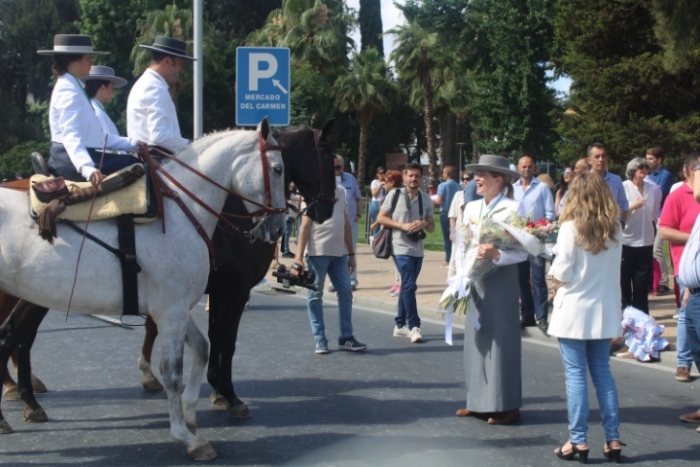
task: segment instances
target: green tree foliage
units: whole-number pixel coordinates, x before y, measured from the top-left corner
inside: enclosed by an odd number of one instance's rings
[[[333,114],[333,108],[331,98],[331,83],[312,66],[308,63],[295,63],[291,70],[291,88],[290,92],[291,110],[291,124],[295,125],[304,123],[316,128],[321,127]]]
[[[689,152],[697,150],[700,139],[700,93],[699,58],[693,58],[693,65],[673,74],[664,68],[664,52],[655,34],[654,18],[649,9],[651,0],[590,0],[583,2],[572,0],[560,0],[556,21],[556,35],[557,51],[554,61],[558,72],[568,74],[574,80],[568,106],[571,110],[559,116],[558,132],[563,136],[558,146],[561,160],[571,161],[582,156],[587,145],[595,141],[607,143],[613,162],[620,168],[633,157],[643,155],[646,149],[653,146],[661,146],[669,157],[667,164],[672,164]]]
[[[33,173],[30,156],[31,152],[38,152],[46,158],[51,145],[50,142],[27,141],[16,145],[11,149],[0,156],[0,173],[10,178],[14,178],[14,174],[18,173],[25,177]]]
[[[380,0],[360,0],[360,7],[358,20],[361,37],[361,50],[363,51],[368,48],[373,47],[378,51],[381,56],[384,56],[384,52],[382,35],[383,31],[381,13],[381,4]]]
[[[526,152],[538,158],[549,156],[552,152],[556,136],[552,130],[553,124],[550,114],[555,107],[555,92],[547,87],[546,69],[551,55],[554,30],[553,21],[555,0],[474,0],[467,11],[468,26],[474,36],[469,43],[471,65],[474,83],[480,90],[468,107],[478,123],[477,143],[482,151],[493,153],[512,150]],[[586,2],[574,2],[580,5]]]
[[[645,5],[651,12],[655,20],[654,31],[658,40],[664,51],[664,65],[669,71],[674,72],[690,67],[696,62],[693,58],[697,58],[700,54],[700,2],[693,0],[679,0],[675,1],[661,0],[653,0]]]
[[[366,173],[367,129],[375,114],[389,112],[398,95],[395,84],[388,76],[387,70],[382,56],[375,48],[368,48],[359,54],[353,53],[351,64],[346,74],[340,76],[333,85],[333,93],[336,107],[343,112],[355,111],[355,117],[360,126],[359,149],[357,176],[359,184],[363,186]]]

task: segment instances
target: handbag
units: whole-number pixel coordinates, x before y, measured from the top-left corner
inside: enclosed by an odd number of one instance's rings
[[[43,203],[47,203],[56,198],[70,194],[63,177],[53,177],[41,182],[32,183],[32,188],[38,200]]]
[[[378,234],[375,236],[371,246],[375,257],[379,259],[388,259],[392,254],[392,229],[383,226]],[[392,200],[391,207],[389,214],[390,218],[392,216],[398,201],[400,189],[397,189]]]

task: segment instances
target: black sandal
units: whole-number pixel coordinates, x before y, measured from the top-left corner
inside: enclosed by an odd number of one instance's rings
[[[587,464],[589,449],[579,449],[576,443],[570,442],[572,450],[569,454],[564,454],[563,451],[565,444],[560,447],[555,451],[555,455],[560,459],[565,460],[572,460],[577,453],[579,456],[579,463],[583,464]]]
[[[606,441],[603,453],[605,457],[611,461],[617,463],[621,463],[621,447],[617,449],[614,449],[610,446],[609,441]],[[621,446],[626,446],[626,444],[621,442],[618,440]]]

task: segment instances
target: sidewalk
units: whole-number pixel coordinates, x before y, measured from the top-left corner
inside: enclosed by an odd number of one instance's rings
[[[394,274],[393,261],[377,259],[373,254],[368,244],[357,244],[358,279],[359,285],[354,294],[354,303],[361,306],[367,306],[396,312],[397,299],[384,293],[393,283]],[[420,316],[444,321],[444,313],[438,309],[438,301],[446,287],[447,269],[441,266],[444,259],[444,252],[426,251],[421,272],[418,279],[417,302]],[[674,294],[659,297],[650,297],[650,312],[657,322],[665,326],[664,337],[670,341],[672,350],[662,352],[660,365],[676,369],[676,355],[675,350],[677,321],[672,317],[676,312]],[[556,344],[556,339],[545,335],[536,328],[528,328],[523,331],[523,336]],[[273,288],[281,288],[272,274],[272,267],[267,275],[268,283]],[[294,260],[280,257],[281,263],[289,267]],[[306,296],[306,288],[295,292]],[[508,286],[519,287],[517,283]],[[461,323],[461,319],[457,319],[455,323]]]

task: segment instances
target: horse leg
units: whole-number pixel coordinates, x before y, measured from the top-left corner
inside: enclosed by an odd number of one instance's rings
[[[32,387],[34,394],[41,393],[46,393],[48,390],[44,383],[37,377],[32,373],[31,376],[31,381]],[[12,353],[11,356],[12,363],[16,374],[18,373],[19,364],[18,361],[18,352],[16,348]]]
[[[17,384],[12,377],[9,367],[6,367],[4,372],[3,385],[3,395],[7,401],[15,401],[20,400]]]
[[[182,383],[183,371],[184,343],[190,326],[188,314],[179,313],[175,310],[170,310],[165,312],[158,323],[161,337],[160,345],[162,353],[163,383],[166,391],[169,408],[171,431],[172,437],[185,445],[188,453],[195,460],[207,460],[215,458],[216,454],[207,441],[191,432],[185,421],[183,413]],[[201,380],[203,369],[203,364],[194,363],[193,370],[200,365],[199,378]],[[192,393],[199,389],[189,388],[187,397],[192,399]],[[193,334],[192,338],[196,343],[196,338]],[[205,354],[203,361],[207,362]],[[195,362],[200,357],[195,356]],[[195,380],[198,375],[194,375]]]
[[[151,368],[151,359],[153,347],[158,333],[158,329],[156,324],[150,316],[148,316],[145,323],[145,335],[141,354],[138,360],[138,368],[142,371],[143,375],[141,382],[143,388],[147,391],[163,391],[163,386],[154,375]]]
[[[208,367],[206,377],[213,390],[210,396],[210,401],[216,408],[227,409],[230,407],[229,402],[219,394],[218,389],[219,374],[220,368],[219,362],[221,353],[218,344],[218,339],[212,338],[216,328],[220,326],[219,319],[219,293],[210,293],[208,299],[210,306],[208,318],[208,332],[210,343],[210,347]]]
[[[26,405],[23,415],[25,421],[34,422],[46,422],[48,418],[43,408],[39,405],[34,396],[30,352],[36,337],[39,326],[48,312],[48,308],[38,306],[22,300],[18,306],[23,306],[22,313],[18,316],[19,329],[23,330],[20,334],[17,348],[18,366],[18,381],[19,395]]]
[[[232,361],[235,350],[238,329],[250,288],[232,281],[233,289],[229,288],[224,292],[216,291],[211,294],[212,302],[216,304],[210,311],[209,337],[213,347],[217,348],[220,357],[216,360],[217,372],[215,391],[218,397],[212,402],[219,407],[224,406],[232,418],[241,419],[250,418],[252,414],[250,410],[244,402],[239,399],[235,393],[232,381]],[[215,325],[211,320],[213,310],[216,320]],[[221,401],[222,397],[225,402]]]
[[[196,417],[196,407],[198,399],[205,367],[207,363],[208,353],[208,343],[206,339],[194,322],[191,317],[188,317],[187,332],[185,341],[192,351],[193,355],[192,366],[190,373],[190,377],[185,389],[183,396],[183,405],[185,422],[192,433],[195,434],[197,426]]]

